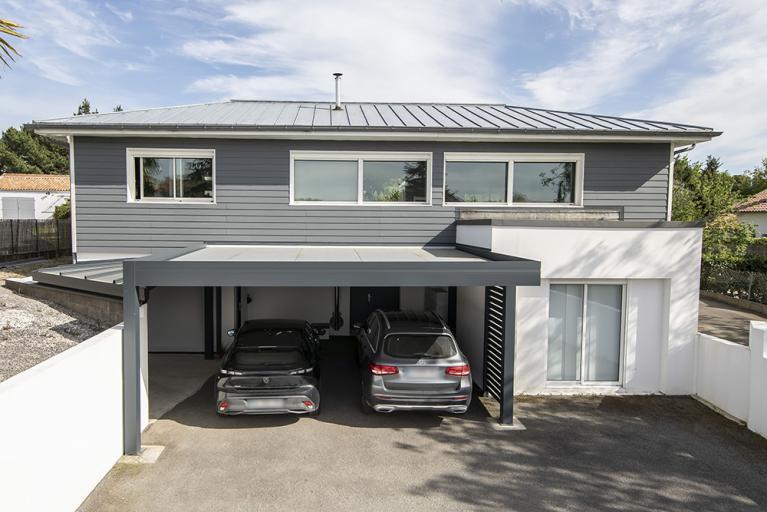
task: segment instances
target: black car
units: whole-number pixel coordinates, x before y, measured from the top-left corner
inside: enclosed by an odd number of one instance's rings
[[[252,320],[245,322],[239,330],[228,332],[236,337],[225,354],[217,381],[216,398],[216,410],[220,415],[291,413],[295,414],[318,413],[320,405],[319,376],[319,335],[323,333],[304,320],[290,320],[270,319],[266,320]]]

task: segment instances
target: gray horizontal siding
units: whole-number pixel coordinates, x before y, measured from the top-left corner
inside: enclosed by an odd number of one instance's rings
[[[487,143],[369,142],[317,141],[118,138],[77,137],[75,143],[77,242],[79,253],[115,252],[147,252],[163,248],[181,247],[195,242],[368,244],[452,244],[455,239],[456,208],[442,206],[443,153],[459,151],[585,153],[584,206],[621,208],[626,219],[663,220],[666,212],[669,145],[660,144]],[[289,150],[417,151],[433,153],[433,207],[344,206],[289,205]],[[126,152],[127,147],[212,148],[216,150],[216,205],[176,204],[139,204],[126,202]]]

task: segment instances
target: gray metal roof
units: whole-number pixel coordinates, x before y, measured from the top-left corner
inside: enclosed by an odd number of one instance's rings
[[[123,281],[123,259],[117,260],[89,261],[75,264],[39,269],[32,272],[32,278],[39,283],[117,297],[123,297],[122,285]]]
[[[720,134],[707,127],[684,124],[495,104],[461,103],[385,103],[350,102],[344,104],[342,110],[335,110],[332,102],[268,101],[232,100],[224,102],[65,117],[31,122],[29,126],[36,129],[90,129],[135,130],[226,130],[343,131],[368,130],[401,132],[412,131],[432,132],[453,131],[504,133],[571,133],[642,135],[701,135],[707,138]]]

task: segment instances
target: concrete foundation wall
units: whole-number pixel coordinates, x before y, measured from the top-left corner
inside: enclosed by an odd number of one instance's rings
[[[29,278],[7,279],[5,286],[16,292],[33,298],[51,302],[60,305],[93,321],[105,328],[122,322],[122,300],[117,298],[109,297],[67,289],[49,286],[38,283]]]

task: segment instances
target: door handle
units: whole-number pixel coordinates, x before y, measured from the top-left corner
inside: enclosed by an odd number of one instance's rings
[[[367,298],[369,305],[372,301],[372,294],[370,293],[367,294]]]

